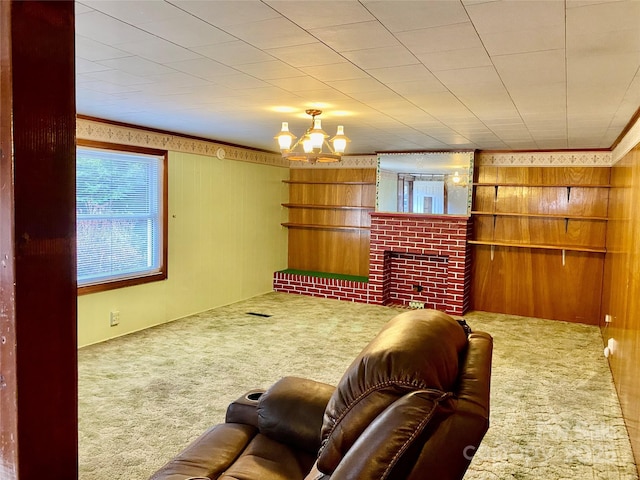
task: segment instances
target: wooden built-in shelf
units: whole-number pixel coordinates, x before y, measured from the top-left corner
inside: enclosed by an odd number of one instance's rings
[[[598,248],[575,246],[545,245],[541,244],[521,243],[499,242],[493,241],[469,240],[468,243],[475,245],[483,245],[505,247],[527,248],[551,250],[563,250],[594,253],[606,253],[606,249],[602,248]]]
[[[319,229],[328,230],[370,230],[370,227],[359,226],[341,225],[324,225],[314,224],[292,223],[287,222],[285,223],[281,223],[282,226],[289,228]]]
[[[611,184],[583,184],[577,183],[555,184],[524,183],[513,183],[507,182],[503,183],[493,182],[475,182],[471,185],[477,186],[496,187],[530,187],[553,188],[563,187],[568,188],[611,188]]]
[[[471,215],[494,216],[538,218],[565,219],[587,220],[600,221],[608,221],[607,217],[601,216],[585,216],[566,214],[551,214],[529,213],[503,212],[472,211]]]
[[[288,208],[303,208],[316,209],[339,210],[373,210],[376,208],[372,206],[364,206],[342,205],[326,205],[306,204],[302,204],[282,203],[281,205]]]
[[[377,184],[374,182],[347,181],[339,182],[341,181],[311,181],[289,180],[283,180],[282,183],[293,184],[316,185],[370,185],[374,186]]]

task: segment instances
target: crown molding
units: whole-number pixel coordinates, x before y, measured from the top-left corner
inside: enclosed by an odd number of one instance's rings
[[[636,146],[640,144],[640,117],[620,141],[616,146],[612,152],[612,164],[614,164],[620,160]]]
[[[288,168],[288,163],[280,154],[265,152],[233,146],[226,144],[186,137],[175,134],[151,131],[132,126],[114,124],[78,117],[76,121],[76,137],[82,139],[103,142],[143,147],[215,157],[222,159],[260,164]]]

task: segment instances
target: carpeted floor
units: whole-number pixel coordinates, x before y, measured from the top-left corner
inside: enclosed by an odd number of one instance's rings
[[[79,351],[79,398],[80,480],[143,480],[211,425],[223,421],[227,404],[251,388],[267,387],[282,376],[295,375],[335,384],[351,361],[387,320],[399,313],[397,309],[278,293],[271,293],[114,340],[84,348]],[[465,317],[473,329],[491,332],[495,341],[492,383],[491,426],[468,471],[465,479],[630,480],[639,478],[607,363],[602,354],[602,344],[597,327],[473,311]]]

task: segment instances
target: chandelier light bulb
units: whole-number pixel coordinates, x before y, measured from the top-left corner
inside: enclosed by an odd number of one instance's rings
[[[279,147],[282,152],[286,152],[290,151],[291,146],[292,142],[296,137],[289,131],[288,126],[288,122],[282,122],[281,132],[274,138],[278,140]]]
[[[304,139],[305,140],[302,140],[303,149],[305,153],[310,153],[312,152],[314,147],[313,142],[310,136],[306,135]]]
[[[316,149],[321,149],[326,135],[321,126],[321,119],[314,119],[314,125],[312,129],[309,134],[311,139],[312,147]]]
[[[350,140],[344,134],[344,127],[341,125],[337,127],[337,131],[336,136],[334,136],[332,140],[333,146],[335,153],[340,154],[344,153],[346,149],[346,145]]]

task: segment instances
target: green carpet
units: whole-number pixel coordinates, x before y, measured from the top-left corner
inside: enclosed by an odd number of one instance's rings
[[[223,421],[227,404],[251,388],[267,387],[284,375],[295,375],[335,384],[358,352],[399,309],[280,293],[271,293],[79,350],[79,404],[80,480],[143,480],[211,425]],[[600,335],[597,327],[511,316],[475,312],[464,316],[473,329],[491,332],[495,342],[492,383],[491,426],[468,471],[465,479],[492,480],[496,479],[547,480],[573,479],[637,480],[637,474],[608,365],[603,356]],[[264,318],[249,312],[272,315]]]

